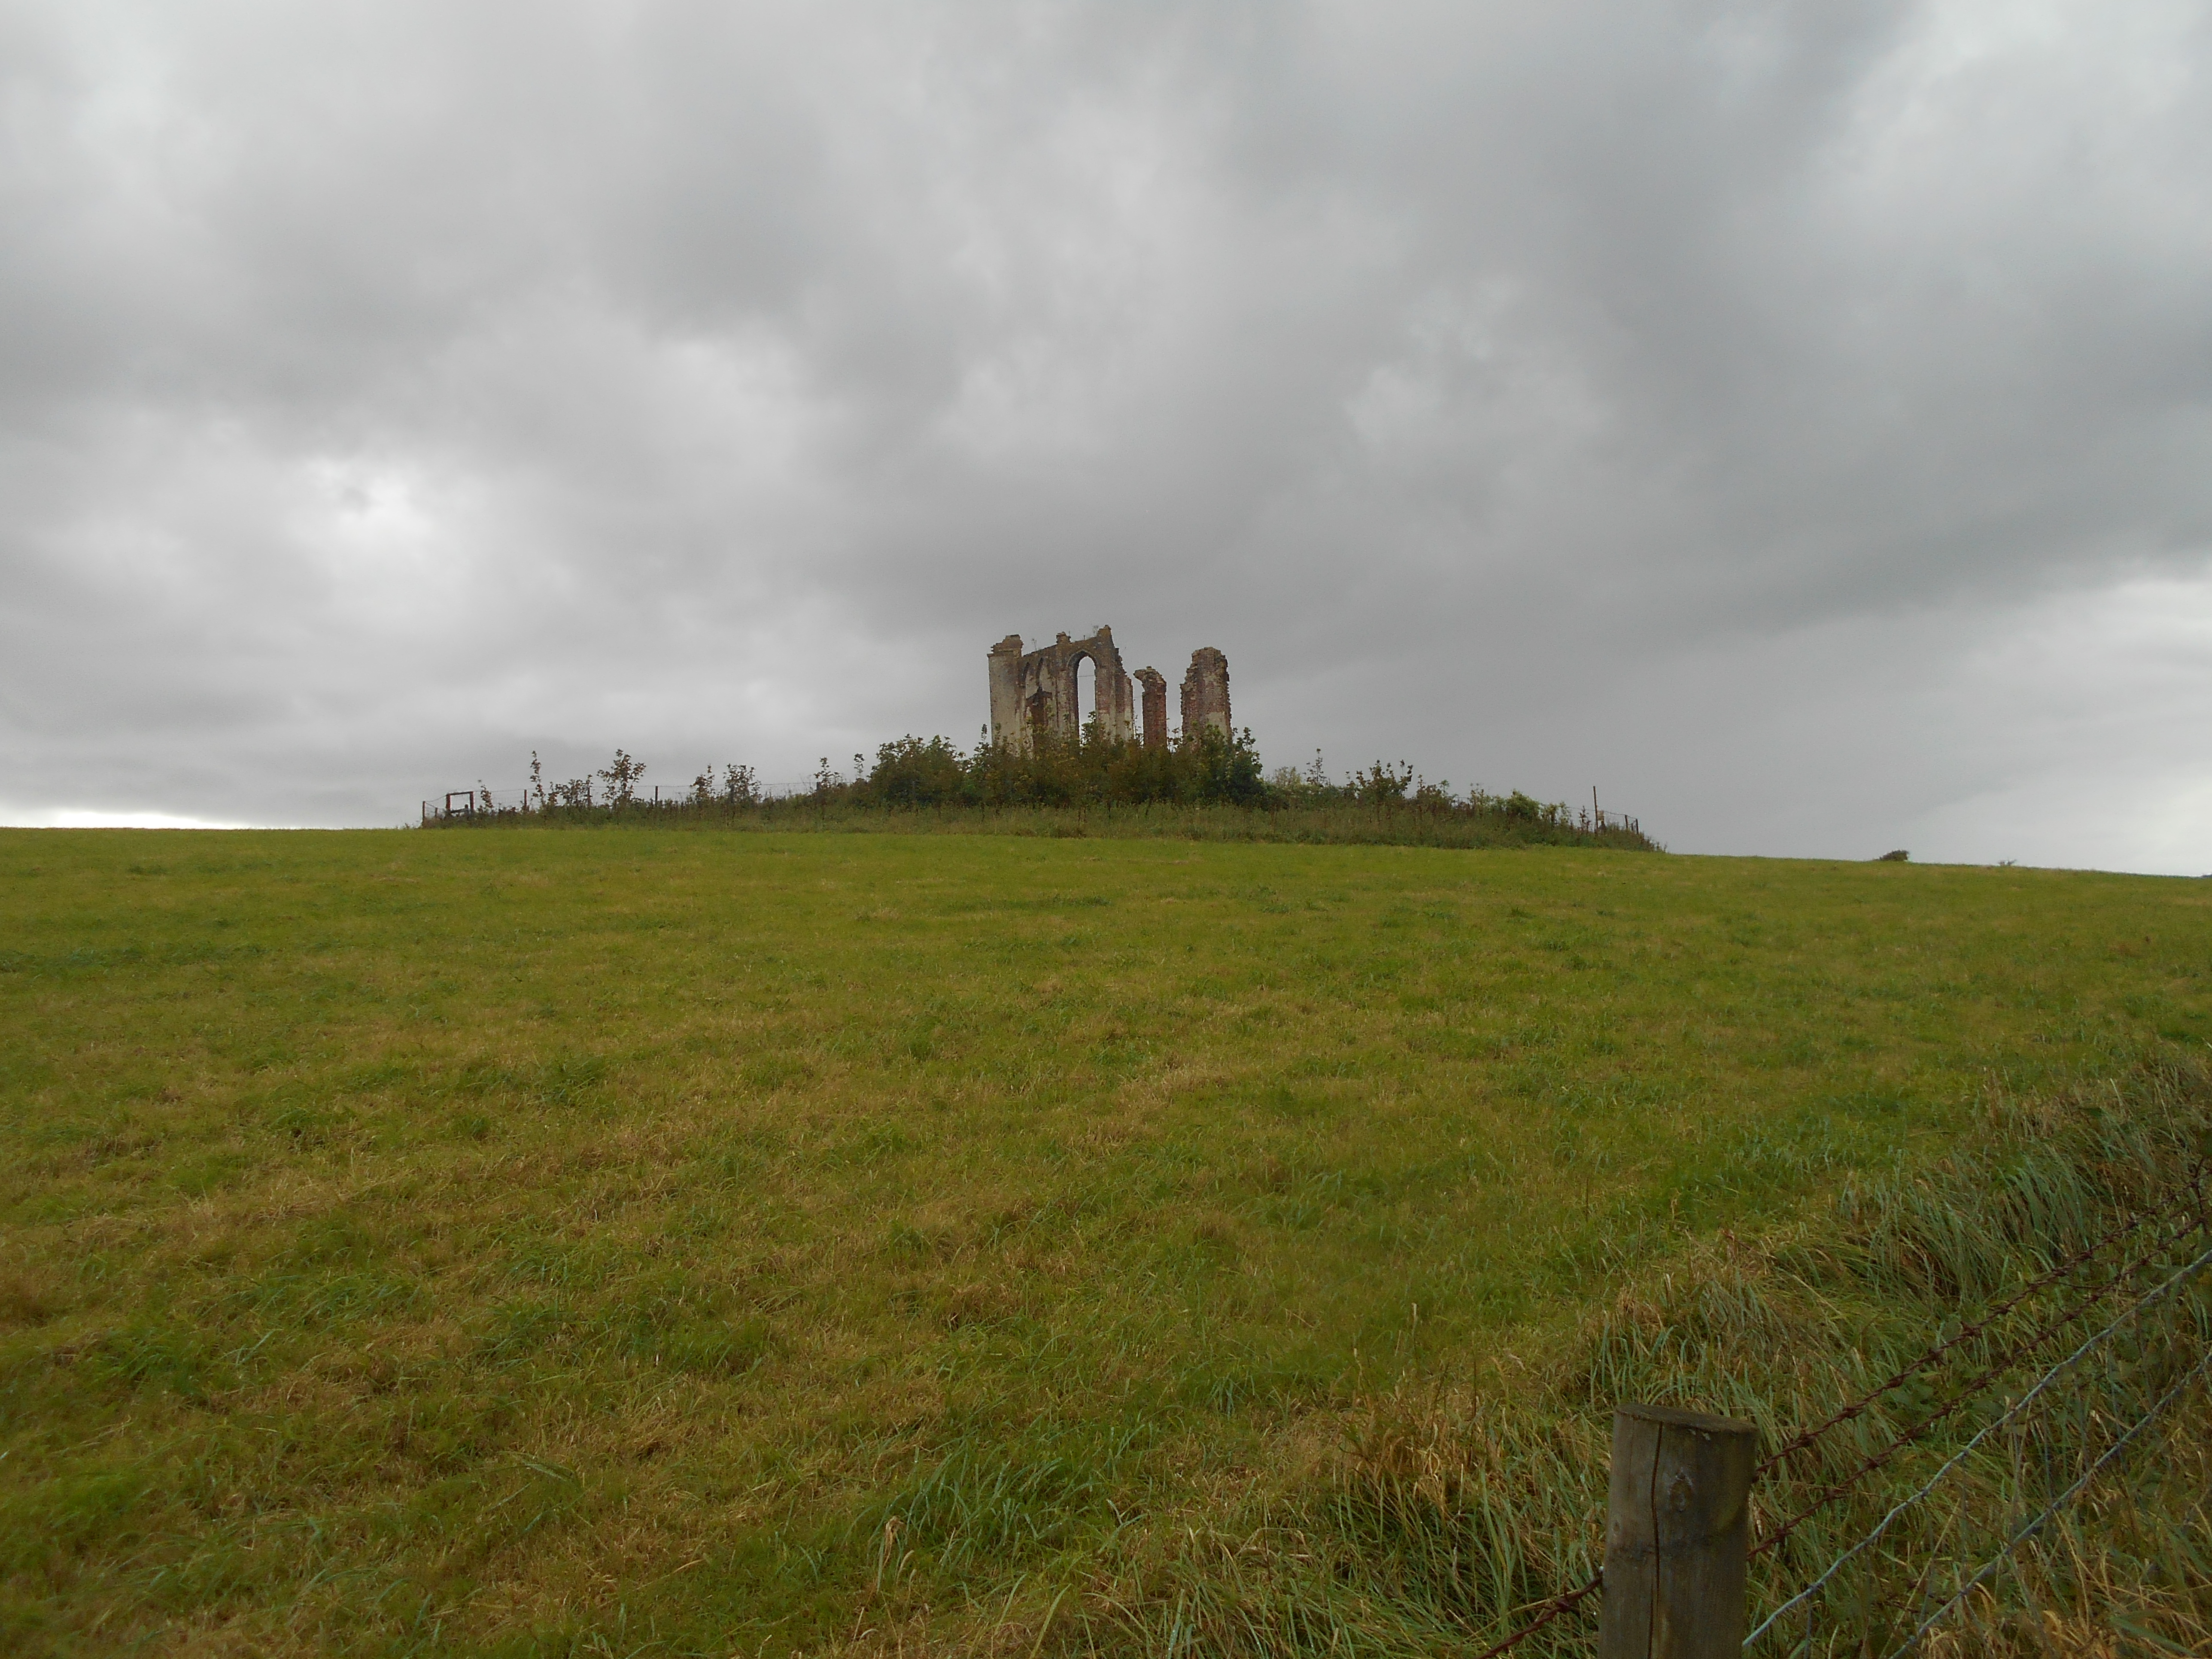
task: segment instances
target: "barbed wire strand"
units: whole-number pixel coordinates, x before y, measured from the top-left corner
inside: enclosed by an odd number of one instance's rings
[[[1867,1534],[1836,1559],[1813,1582],[1775,1609],[1744,1639],[1747,1649],[1785,1614],[1824,1588],[1841,1569],[1878,1540],[1899,1516],[1925,1496],[1989,1436],[2012,1422],[2064,1371],[2155,1298],[2212,1262],[2212,1249],[2209,1249],[2142,1297],[2046,1371],[2005,1413],[1985,1425],[1946,1462],[1918,1488],[1891,1507]]]
[[[2142,1419],[2115,1441],[2090,1468],[2009,1538],[1990,1560],[1941,1606],[1927,1616],[1900,1646],[1889,1656],[1889,1659],[1901,1659],[1931,1628],[1991,1575],[2014,1550],[2062,1508],[2075,1498],[2136,1436],[2212,1364],[2212,1349],[2208,1349],[2204,1355],[2151,1406]]]
[[[1495,1659],[1546,1626],[1602,1586],[1602,1569],[1587,1582],[1575,1589],[1553,1598],[1538,1616],[1478,1656],[1475,1659]]]
[[[2141,1214],[2114,1227],[2083,1249],[2021,1287],[2014,1294],[1950,1338],[1936,1345],[1883,1382],[1812,1428],[1802,1431],[1755,1466],[1754,1479],[1763,1475],[1834,1428],[1858,1416],[1874,1402],[1930,1366],[1950,1350],[1978,1335],[2029,1297],[2094,1257],[2113,1242],[2188,1206],[2196,1181],[2205,1172],[2201,1164],[2190,1189],[2163,1210]]]
[[[2124,1285],[2128,1279],[2166,1249],[2203,1226],[2193,1215],[2135,1260],[2117,1270],[2114,1278],[2081,1297],[2027,1338],[2004,1351],[2002,1358],[1922,1421],[1864,1459],[1848,1475],[1821,1490],[1817,1496],[1752,1547],[1748,1555],[1753,1559],[1778,1547],[1806,1520],[1850,1492],[1971,1401],[2057,1333]]]

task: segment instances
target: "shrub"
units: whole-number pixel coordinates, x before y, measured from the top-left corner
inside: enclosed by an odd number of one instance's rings
[[[849,779],[823,759],[808,788],[780,797],[767,794],[752,768],[727,764],[718,782],[711,769],[696,774],[688,790],[666,800],[642,796],[637,787],[647,768],[623,750],[594,777],[549,785],[533,752],[530,787],[515,805],[499,805],[486,790],[479,811],[426,813],[425,824],[488,824],[534,817],[568,822],[714,821],[817,827],[854,822],[854,815],[975,814],[1006,829],[1005,815],[1024,810],[1077,816],[1028,826],[1027,834],[1094,834],[1086,815],[1134,808],[1143,821],[1176,820],[1149,833],[1313,841],[1401,841],[1462,846],[1553,841],[1653,849],[1634,819],[1540,801],[1517,790],[1500,798],[1472,789],[1462,796],[1417,775],[1409,763],[1379,761],[1331,783],[1318,753],[1304,773],[1285,767],[1267,776],[1248,728],[1226,733],[1206,726],[1170,745],[1152,746],[1102,735],[1095,720],[1075,742],[1042,733],[1029,754],[993,744],[985,732],[966,754],[944,737],[904,736],[878,746],[873,763],[856,754]]]

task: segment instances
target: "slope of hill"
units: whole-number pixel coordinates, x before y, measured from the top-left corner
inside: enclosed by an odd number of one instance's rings
[[[2090,874],[1516,851],[933,837],[508,831],[488,834],[0,832],[0,1632],[30,1650],[387,1650],[774,1652],[795,1649],[1430,1650],[1496,1622],[1586,1557],[1611,1387],[1722,1389],[1757,1370],[1756,1411],[1808,1409],[2023,1265],[2164,1193],[2205,1118],[2195,1054],[2212,1035],[2203,884]],[[1942,1192],[1967,1231],[1923,1273],[1850,1277],[1919,1192]],[[1465,1561],[1477,1510],[1519,1558]]]

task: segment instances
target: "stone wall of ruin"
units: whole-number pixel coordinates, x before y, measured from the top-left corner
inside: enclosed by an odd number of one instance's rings
[[[1039,733],[1071,745],[1083,737],[1078,690],[1078,665],[1086,659],[1094,665],[1096,710],[1100,736],[1110,741],[1130,742],[1139,738],[1133,678],[1125,669],[1109,627],[1102,625],[1088,638],[1078,640],[1060,632],[1052,645],[1025,652],[1019,635],[1006,635],[988,653],[991,742],[1024,754],[1035,753]],[[1182,733],[1187,740],[1208,726],[1226,738],[1231,731],[1226,657],[1212,647],[1195,651],[1182,685]],[[1133,677],[1143,689],[1141,741],[1146,747],[1165,747],[1169,742],[1166,680],[1148,666]]]
[[[1093,664],[1097,714],[1101,735],[1110,740],[1128,741],[1133,739],[1135,708],[1132,684],[1108,627],[1103,625],[1089,638],[1076,640],[1060,632],[1053,645],[1024,653],[1020,636],[1010,634],[989,652],[991,741],[1025,754],[1034,752],[1039,733],[1071,745],[1081,738],[1077,667],[1086,659]]]

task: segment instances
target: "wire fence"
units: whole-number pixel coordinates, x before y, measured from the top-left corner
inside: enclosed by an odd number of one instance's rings
[[[2154,1246],[2122,1267],[2113,1279],[2087,1292],[2027,1337],[2011,1345],[1977,1377],[1957,1391],[1948,1401],[1877,1451],[1863,1458],[1845,1479],[1822,1488],[1811,1502],[1765,1536],[1751,1551],[1753,1558],[1775,1549],[1812,1516],[1850,1494],[1872,1475],[1984,1395],[1995,1382],[2048,1343],[2056,1334],[2111,1295],[2113,1287],[2155,1259],[2160,1247]],[[1832,1421],[1829,1427],[1854,1417],[1908,1376],[1925,1370],[1929,1362],[1970,1336],[1983,1334],[1999,1315],[1992,1314],[1935,1350]],[[2160,1243],[2169,1245],[2195,1229],[2192,1218]],[[2007,1312],[2030,1292],[2024,1291],[2005,1304]],[[2037,1285],[2046,1288],[2052,1279],[2047,1274]],[[2094,1257],[2091,1256],[2076,1257],[2075,1266]]]
[[[421,813],[423,823],[480,818],[516,817],[580,809],[602,810],[617,805],[617,797],[586,779],[566,785],[497,790],[486,787],[454,791],[422,800]],[[629,800],[620,803],[628,811],[729,805],[725,797],[717,794],[702,800],[694,788],[641,785]],[[751,783],[755,794],[751,803],[797,799],[812,794],[818,786],[813,779]]]
[[[1538,1605],[1534,1616],[1506,1637],[1478,1656],[1476,1659],[1494,1659],[1544,1629],[1554,1620],[1601,1589],[1604,1578],[1601,1569],[1577,1588]]]
[[[1908,1509],[1926,1498],[1938,1485],[1990,1437],[2015,1421],[2064,1374],[2148,1305],[2212,1263],[2212,1249],[2208,1249],[2142,1297],[2039,1376],[2014,1403],[1981,1428],[1916,1490],[1890,1507],[1871,1529],[1831,1562],[1820,1576],[1768,1614],[1745,1640],[1748,1649],[1793,1609],[1807,1603],[1836,1578],[1844,1568],[1875,1545]],[[2158,1407],[2142,1420],[2147,1422]]]
[[[2212,1349],[2209,1349],[2185,1375],[2162,1394],[2148,1412],[2118,1437],[2094,1464],[2035,1516],[2010,1535],[2001,1548],[1948,1599],[1928,1614],[1889,1657],[1899,1659],[1975,1589],[1986,1582],[2017,1548],[2062,1510],[2079,1498],[2098,1475],[2186,1389],[2202,1379],[2212,1362]]]
[[[1757,1465],[1753,1479],[1774,1479],[1835,1431],[1867,1417],[1879,1404],[1992,1334],[2042,1293],[2061,1289],[2063,1306],[2025,1334],[1999,1344],[1972,1378],[1856,1461],[1842,1476],[1821,1484],[1748,1547],[1750,1559],[1773,1554],[1814,1517],[1860,1492],[1869,1480],[2022,1372],[2062,1336],[2119,1304],[2109,1317],[2038,1371],[1929,1474],[1759,1620],[1742,1643],[1747,1655],[1778,1634],[1792,1642],[1786,1653],[1812,1653],[1823,1598],[1978,1454],[2058,1394],[2065,1382],[2130,1328],[2140,1333],[2152,1311],[2173,1304],[2212,1268],[2212,1215],[2206,1211],[2205,1167],[2200,1164],[2172,1204],[2123,1221],[2025,1283],[1872,1388],[1787,1439]],[[1932,1607],[1923,1607],[1936,1562],[1926,1561],[1910,1594],[1884,1598],[1879,1609],[1911,1632],[1893,1648],[1866,1645],[1872,1633],[1862,1632],[1861,1650],[1900,1659],[1993,1578],[2025,1545],[2084,1493],[2169,1408],[2212,1371],[2212,1346],[2206,1344],[2199,1325],[2166,1335],[2194,1338],[2198,1353],[2072,1480],[2004,1535],[1971,1574],[1960,1568],[1955,1587]],[[1601,1592],[1602,1570],[1569,1590],[1519,1610],[1522,1622],[1475,1659],[1498,1659]]]

